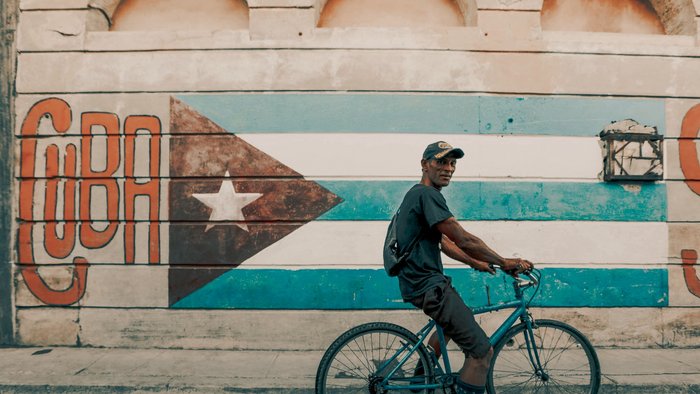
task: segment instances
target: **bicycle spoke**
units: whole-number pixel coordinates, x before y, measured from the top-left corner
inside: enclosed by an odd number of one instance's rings
[[[547,360],[552,360],[553,355],[556,348],[557,350],[559,342],[560,341],[562,337],[565,333],[564,331],[560,331],[560,332],[559,336],[555,342],[555,343],[550,346],[550,351],[548,357],[547,355]],[[544,342],[543,345],[544,347]],[[566,349],[562,350],[563,351]]]
[[[357,351],[353,350],[349,347],[347,352],[343,351],[342,354],[349,363],[350,363],[357,368],[356,369],[361,371],[363,369],[367,371],[368,372],[370,372],[369,366],[358,356]],[[348,354],[347,353],[349,352],[352,357],[359,363],[359,365],[354,362],[356,361],[351,360]]]
[[[360,347],[360,343],[356,340],[353,340],[353,343],[356,347],[356,352],[364,358],[364,360],[360,359],[361,358],[356,355],[356,356],[361,363],[362,361],[365,367],[366,367],[368,372],[371,372],[373,368],[371,363],[367,357],[366,352],[366,350],[364,350]],[[362,338],[363,340],[364,342],[364,338]]]
[[[367,378],[355,373],[350,369],[344,370],[337,368],[339,367],[331,366],[330,368],[334,369],[342,373],[346,373],[349,375],[354,376],[359,379],[363,380],[367,380]]]
[[[529,383],[534,380],[534,375],[527,380],[518,384],[517,384],[505,387],[509,387],[507,392],[513,390],[518,393],[523,392],[522,388],[527,387],[528,383]]]
[[[367,353],[367,349],[365,341],[365,336],[362,336],[362,348],[361,353],[363,356],[365,360],[368,369],[371,373],[372,369],[372,363],[369,359]],[[359,342],[355,341],[357,345],[359,351]],[[371,334],[370,337],[371,339]]]
[[[557,361],[560,359],[564,352],[565,352],[571,348],[572,346],[578,344],[575,342],[571,342],[571,344],[567,347],[562,349],[555,355],[547,361],[547,363],[556,359]]]
[[[356,370],[360,371],[361,370],[361,366],[356,365],[348,356],[344,351],[340,353],[345,359],[348,363],[352,365],[352,367],[348,366],[347,364],[343,362],[339,359],[337,361],[349,370]]]
[[[567,393],[571,393],[571,385],[568,385],[565,387],[561,385],[556,381],[554,380],[550,380],[549,383],[556,386],[557,390],[560,392]]]
[[[547,360],[551,360],[552,355],[556,348],[556,346],[561,338],[564,334],[564,331],[559,331],[559,337],[555,340],[553,344],[549,345],[549,352],[545,355],[543,357],[540,361],[545,364],[547,363]],[[540,343],[539,347],[546,352],[547,350],[547,346],[545,346],[545,338],[549,338],[548,331],[549,333],[549,327],[545,327],[541,336],[538,331],[538,338],[540,339]]]

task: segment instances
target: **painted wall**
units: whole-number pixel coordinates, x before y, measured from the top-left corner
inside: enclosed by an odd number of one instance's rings
[[[16,258],[13,263],[17,341],[27,344],[233,348],[322,348],[350,325],[381,319],[416,327],[426,319],[400,301],[396,280],[382,273],[380,252],[386,226],[406,190],[420,177],[419,156],[427,143],[443,139],[466,150],[451,184],[444,192],[451,209],[464,226],[506,256],[518,255],[536,261],[546,275],[540,295],[534,301],[536,316],[561,318],[580,328],[599,346],[698,346],[700,283],[696,271],[700,237],[700,163],[696,144],[700,127],[700,91],[697,25],[694,36],[543,31],[540,25],[541,1],[461,2],[478,21],[476,27],[424,28],[316,28],[323,4],[308,0],[249,1],[249,29],[204,31],[108,31],[107,19],[118,2],[22,0],[20,17],[16,117]],[[597,134],[610,123],[625,118],[656,127],[664,136],[665,170],[663,182],[639,184],[602,183],[602,153]],[[490,278],[447,260],[448,269],[465,298],[474,305],[505,299],[508,287],[502,276]],[[492,329],[499,317],[490,314],[481,321]]]

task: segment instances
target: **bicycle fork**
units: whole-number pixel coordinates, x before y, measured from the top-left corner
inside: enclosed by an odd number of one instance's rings
[[[539,352],[533,331],[534,326],[534,322],[530,317],[524,322],[526,326],[526,329],[524,333],[526,346],[527,347],[529,360],[534,370],[536,376],[540,378],[543,382],[547,382],[549,379],[549,375],[545,372],[544,368],[541,363],[539,356]]]

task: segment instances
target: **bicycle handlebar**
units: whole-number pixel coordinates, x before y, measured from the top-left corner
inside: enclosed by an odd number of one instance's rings
[[[528,271],[524,271],[517,275],[524,275],[528,277],[529,281],[521,278],[515,275],[515,279],[518,283],[518,287],[528,287],[534,285],[538,285],[540,277],[538,270],[533,268],[533,270]],[[490,268],[494,269],[498,268],[510,275],[511,273],[504,270],[499,266],[493,264],[489,264]],[[532,272],[536,271],[537,273]]]

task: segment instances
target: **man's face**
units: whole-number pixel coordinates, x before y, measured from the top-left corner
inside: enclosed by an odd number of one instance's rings
[[[456,168],[457,159],[453,157],[446,157],[439,159],[422,160],[421,164],[424,172],[424,175],[433,187],[440,189],[443,187],[448,186],[452,176]]]

